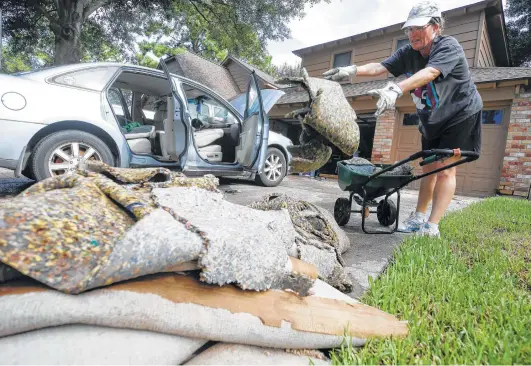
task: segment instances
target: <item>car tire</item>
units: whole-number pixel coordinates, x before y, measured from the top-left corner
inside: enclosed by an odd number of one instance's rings
[[[262,173],[256,176],[256,182],[264,186],[269,187],[274,187],[279,185],[282,181],[285,176],[287,171],[287,167],[286,158],[282,152],[278,149],[273,147],[269,147],[267,151],[265,162],[266,162]]]
[[[70,169],[74,169],[78,165],[74,160],[79,159],[79,155],[87,153],[91,154],[90,160],[98,160],[103,162],[108,165],[114,166],[114,158],[110,149],[103,141],[94,135],[83,131],[75,130],[67,130],[54,133],[46,137],[37,144],[32,154],[31,163],[31,169],[36,181],[40,181],[48,178],[52,176],[50,164],[53,156],[57,159],[56,164],[62,164]],[[74,148],[74,144],[77,144],[79,151],[78,158],[74,158],[73,153],[68,153]],[[62,169],[58,169],[59,165],[56,165],[55,175],[61,175],[69,172]],[[62,152],[61,156],[73,158],[67,162],[57,154]],[[90,152],[91,147],[95,152]]]
[[[22,170],[21,174],[25,177],[32,180],[36,180],[32,170],[31,167],[30,163],[27,163],[25,168],[26,169]]]

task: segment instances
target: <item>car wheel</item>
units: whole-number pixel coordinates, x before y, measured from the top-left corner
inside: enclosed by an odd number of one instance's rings
[[[31,164],[27,163],[25,169],[21,172],[23,176],[24,176],[29,179],[34,180],[36,180],[30,165]]]
[[[36,180],[39,181],[54,176],[73,173],[77,168],[81,160],[101,161],[112,166],[114,165],[114,158],[108,146],[99,138],[89,133],[76,130],[66,130],[51,134],[38,143],[32,155],[31,168]]]
[[[257,175],[256,180],[258,183],[268,187],[278,186],[281,182],[286,174],[287,168],[286,159],[283,153],[279,149],[272,147],[268,148],[264,169],[261,174]]]

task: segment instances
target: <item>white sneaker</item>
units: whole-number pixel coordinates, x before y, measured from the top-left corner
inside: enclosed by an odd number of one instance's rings
[[[439,225],[432,224],[428,222],[427,222],[414,234],[417,236],[427,236],[429,237],[440,238],[440,232],[438,226]]]
[[[399,225],[397,229],[397,231],[405,233],[410,233],[419,231],[422,225],[423,226],[426,222],[425,215],[417,212],[412,212],[409,217],[401,223]]]

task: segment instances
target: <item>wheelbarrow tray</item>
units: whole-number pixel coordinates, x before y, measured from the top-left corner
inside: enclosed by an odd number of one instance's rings
[[[355,193],[370,200],[384,195],[411,179],[414,175],[381,175],[369,180],[370,176],[361,172],[354,170],[355,166],[346,164],[343,162],[338,162],[338,183],[341,190]],[[384,169],[392,165],[374,165],[383,169]]]
[[[354,165],[341,161],[337,163],[338,169],[338,183],[341,190],[350,192],[349,198],[338,197],[334,206],[334,217],[338,226],[343,226],[348,223],[351,213],[360,213],[362,217],[362,231],[368,234],[393,234],[398,228],[398,219],[400,211],[400,189],[415,181],[461,164],[479,159],[479,153],[472,151],[462,151],[458,149],[432,149],[420,151],[392,165],[375,165],[382,169],[373,174],[369,173],[375,169],[365,172],[361,171]],[[386,173],[392,171],[398,167],[418,159],[424,159],[418,165],[422,166],[454,157],[458,159],[419,175],[386,175]],[[394,229],[383,231],[368,231],[365,227],[365,219],[371,213],[376,213],[380,225],[389,227],[394,224]],[[353,199],[361,206],[359,210],[352,210]],[[397,199],[396,205],[388,198],[396,193]],[[370,206],[377,206],[376,211],[370,211]],[[386,196],[377,203],[375,198]]]

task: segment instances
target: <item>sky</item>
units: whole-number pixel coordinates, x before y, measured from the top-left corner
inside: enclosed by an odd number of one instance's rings
[[[272,57],[272,62],[277,65],[287,62],[292,64],[301,60],[290,51],[338,39],[405,21],[411,6],[419,0],[332,0],[328,3],[320,3],[311,7],[307,7],[305,11],[306,15],[303,19],[295,19],[290,22],[291,38],[281,42],[271,42],[268,46],[268,50]],[[438,0],[443,11],[478,2],[480,0]],[[504,8],[507,0],[503,0]]]

